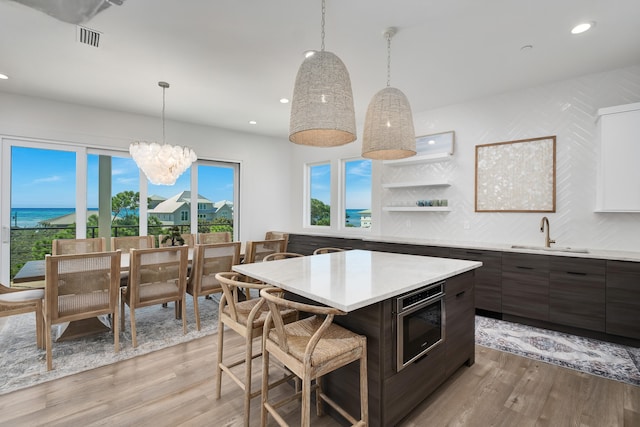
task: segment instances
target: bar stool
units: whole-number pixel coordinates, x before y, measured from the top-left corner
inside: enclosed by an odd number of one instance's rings
[[[285,420],[277,413],[278,408],[298,398],[302,398],[300,426],[306,427],[310,426],[311,391],[316,390],[316,408],[318,416],[322,415],[322,401],[327,403],[354,426],[368,426],[368,397],[366,337],[352,332],[338,325],[332,323],[335,315],[345,315],[343,311],[330,307],[312,305],[290,301],[275,295],[280,290],[272,288],[265,288],[260,291],[260,295],[267,303],[270,313],[266,318],[263,330],[263,366],[262,385],[261,426],[266,426],[268,413],[281,425],[286,425]],[[355,419],[322,391],[322,376],[359,359],[360,369],[360,420]],[[269,360],[271,355],[302,380],[302,390],[288,397],[272,403],[268,401],[268,391]],[[285,311],[293,309],[314,315],[285,325],[282,315]]]
[[[255,298],[243,301],[238,301],[238,295],[241,288],[260,290],[270,288],[277,292],[282,292],[282,290],[262,283],[250,283],[238,280],[238,273],[232,272],[224,272],[214,275],[222,288],[223,294],[219,302],[218,339],[218,344],[216,370],[216,383],[215,398],[220,399],[221,393],[222,372],[226,373],[244,392],[244,425],[249,427],[250,411],[250,403],[251,399],[261,394],[260,390],[252,391],[251,387],[252,361],[263,353],[253,354],[253,339],[262,335],[264,323],[268,313],[268,309],[262,298]],[[224,363],[223,358],[224,332],[224,326],[228,327],[246,339],[245,358],[229,363]],[[291,309],[282,312],[282,318],[284,322],[289,322],[297,319],[297,312]],[[231,370],[241,364],[246,366],[243,380]],[[293,375],[289,374],[267,386],[274,387],[291,379]]]

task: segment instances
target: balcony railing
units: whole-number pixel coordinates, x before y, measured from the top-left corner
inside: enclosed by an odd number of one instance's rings
[[[55,238],[75,238],[75,228],[71,227],[67,228],[51,227],[17,228],[11,228],[10,279],[12,279],[27,261],[40,259],[44,259],[45,255],[51,253],[51,241]],[[111,227],[111,235],[115,237],[122,236],[139,235],[139,225],[115,225]],[[170,226],[148,225],[148,234],[156,236],[160,234],[168,234]],[[99,232],[97,226],[87,226],[87,238],[93,238],[98,237]],[[207,230],[219,224],[203,223],[198,223],[199,231]],[[189,224],[178,225],[181,233],[189,233],[191,228]]]

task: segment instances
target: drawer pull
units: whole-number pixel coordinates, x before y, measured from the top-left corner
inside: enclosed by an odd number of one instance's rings
[[[533,270],[533,267],[523,266],[516,266],[516,268],[520,269]]]
[[[458,298],[464,295],[466,291],[464,291],[464,290],[460,292],[455,295],[456,297],[457,298]]]
[[[579,272],[567,271],[568,274],[575,275],[585,276],[588,274],[584,272]]]

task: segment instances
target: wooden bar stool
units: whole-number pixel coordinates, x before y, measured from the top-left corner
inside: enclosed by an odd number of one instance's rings
[[[221,393],[222,372],[226,373],[244,392],[244,425],[249,427],[250,413],[250,403],[251,399],[260,395],[260,390],[252,391],[251,385],[252,367],[252,360],[258,357],[263,353],[253,354],[253,339],[262,336],[263,325],[268,313],[268,309],[261,297],[243,301],[238,301],[238,295],[242,288],[259,290],[271,288],[278,292],[283,290],[261,283],[249,283],[239,280],[239,274],[234,272],[221,272],[214,276],[222,288],[223,294],[220,300],[218,317],[218,344],[216,370],[216,383],[215,398],[219,400]],[[246,339],[245,358],[232,362],[224,362],[223,352],[225,325]],[[291,309],[282,312],[283,322],[293,321],[297,319],[297,312]],[[245,364],[244,378],[240,378],[231,368]],[[267,386],[274,387],[291,379],[293,375],[289,374]]]
[[[298,398],[302,398],[300,426],[306,427],[310,425],[311,391],[316,390],[316,408],[318,416],[322,415],[322,401],[327,403],[354,426],[368,426],[368,398],[366,337],[352,332],[338,325],[332,323],[335,315],[345,315],[343,311],[330,307],[310,305],[284,299],[276,295],[279,289],[265,288],[260,291],[260,295],[266,301],[270,312],[263,327],[263,360],[261,426],[266,426],[268,413],[282,426],[288,425],[277,412],[278,408]],[[360,420],[354,418],[322,391],[321,376],[359,359],[360,369]],[[302,390],[288,397],[273,403],[268,401],[268,391],[269,360],[271,355],[302,380]],[[290,309],[313,314],[312,316],[287,324],[283,320],[282,313]]]

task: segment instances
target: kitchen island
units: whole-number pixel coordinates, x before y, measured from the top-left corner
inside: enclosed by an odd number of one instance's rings
[[[482,265],[480,262],[362,250],[347,251],[267,262],[234,266],[235,271],[284,289],[295,296],[334,307],[347,312],[346,316],[336,316],[335,322],[353,331],[367,336],[369,407],[370,426],[391,426],[396,424],[463,364],[471,365],[474,361],[474,270]],[[441,320],[444,327],[441,341],[425,354],[398,370],[397,321],[397,298],[441,283],[444,291]],[[358,413],[358,364],[352,364],[325,377],[326,393],[352,413]]]

